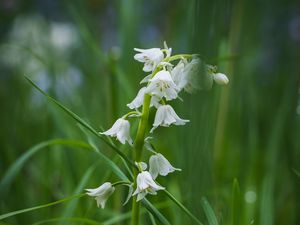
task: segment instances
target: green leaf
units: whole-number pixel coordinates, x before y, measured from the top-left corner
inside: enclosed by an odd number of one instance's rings
[[[18,158],[8,169],[0,183],[0,196],[3,197],[8,189],[11,183],[22,168],[31,157],[38,152],[46,147],[52,146],[55,145],[63,145],[81,148],[82,149],[92,150],[92,148],[87,144],[83,142],[75,140],[59,139],[54,139],[48,141],[42,142],[32,147]]]
[[[209,203],[205,197],[204,196],[201,200],[201,204],[203,208],[207,218],[208,222],[209,225],[218,225],[218,222],[213,210]]]
[[[87,183],[94,171],[97,167],[99,164],[99,162],[96,163],[88,168],[88,169],[84,174],[81,180],[77,186],[74,192],[73,191],[73,195],[77,195],[77,194],[81,193]],[[67,221],[63,219],[70,217],[68,216],[71,216],[75,209],[78,203],[78,199],[76,199],[68,204],[67,206],[63,211],[61,219],[62,219],[62,222]]]
[[[93,140],[88,140],[89,143],[92,147],[97,153],[111,169],[120,179],[125,180],[129,180],[128,178],[116,164],[101,152],[98,148],[92,141]]]
[[[104,142],[109,146],[122,158],[128,163],[132,165],[134,167],[136,167],[136,165],[121,151],[113,144],[111,143],[86,122],[82,119],[76,114],[74,113],[62,104],[53,98],[37,86],[32,80],[25,76],[25,77],[31,85],[35,88],[52,102],[57,106],[60,108],[70,116],[76,121],[84,127],[86,128],[92,133]]]
[[[178,205],[180,209],[184,212],[194,221],[199,225],[203,225],[203,223],[202,223],[198,220],[196,216],[195,216],[181,203],[169,192],[167,190],[163,190],[163,191],[167,196],[169,198],[177,205]]]
[[[86,195],[85,193],[81,193],[81,194],[69,197],[53,202],[37,206],[20,210],[15,211],[0,215],[0,220],[2,220],[9,217],[24,213],[40,209],[48,207],[59,204],[72,200],[78,198],[80,198]]]
[[[236,225],[240,224],[240,192],[238,180],[235,178],[233,182],[232,193],[232,225]]]

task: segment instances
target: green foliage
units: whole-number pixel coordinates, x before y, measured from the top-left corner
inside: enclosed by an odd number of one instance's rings
[[[139,87],[134,85],[142,78],[139,64],[132,61],[134,47],[161,47],[164,40],[178,52],[199,53],[206,62],[216,65],[230,77],[229,87],[223,88],[215,86],[211,91],[201,91],[189,96],[184,96],[185,104],[172,105],[182,117],[192,120],[188,126],[171,128],[171,132],[166,133],[164,128],[158,128],[155,136],[162,138],[163,142],[155,143],[155,147],[161,149],[182,172],[171,175],[169,181],[159,180],[162,185],[170,186],[170,192],[162,192],[144,202],[141,210],[143,225],[154,224],[201,224],[198,220],[212,224],[254,224],[271,225],[275,224],[294,225],[299,221],[300,199],[299,161],[300,155],[300,123],[299,108],[300,67],[297,60],[300,56],[299,39],[297,35],[299,12],[295,9],[297,2],[292,0],[267,2],[247,1],[136,1],[65,1],[56,1],[57,7],[44,3],[13,6],[16,10],[0,12],[1,21],[0,64],[0,99],[1,103],[0,120],[1,124],[0,137],[0,224],[130,224],[130,203],[122,207],[127,195],[128,188],[118,187],[120,195],[114,195],[104,210],[98,208],[91,198],[78,198],[85,188],[94,187],[108,180],[131,179],[132,162],[127,157],[132,151],[111,141],[97,132],[109,127],[126,110],[125,105],[131,101]],[[73,44],[68,47],[58,47],[54,30],[61,24],[72,27]],[[24,78],[26,74],[40,92],[28,84]],[[61,42],[63,34],[59,33],[58,37]]]

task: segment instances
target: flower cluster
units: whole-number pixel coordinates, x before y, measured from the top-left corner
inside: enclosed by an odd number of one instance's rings
[[[179,96],[182,91],[192,93],[201,88],[200,77],[204,77],[210,85],[214,82],[220,85],[226,85],[229,81],[226,75],[217,72],[217,67],[203,63],[197,55],[181,54],[171,56],[172,49],[168,47],[165,42],[164,48],[139,49],[135,48],[138,53],[134,55],[134,59],[140,62],[144,63],[143,72],[151,72],[140,81],[143,86],[138,92],[136,97],[127,105],[132,111],[117,120],[109,130],[100,133],[107,136],[114,137],[123,144],[127,143],[132,146],[134,146],[130,133],[130,125],[129,118],[133,117],[138,118],[143,114],[138,110],[145,107],[149,110],[151,108],[156,111],[152,127],[150,134],[159,127],[168,127],[172,125],[184,125],[190,121],[179,117],[169,102],[176,99],[181,99]],[[155,195],[157,191],[165,189],[154,181],[158,175],[163,176],[180,169],[173,167],[167,159],[161,154],[151,150],[154,154],[149,159],[149,171],[147,171],[147,164],[140,162],[136,163],[139,172],[134,182],[136,189],[131,191],[131,196],[136,196],[137,201],[141,200],[148,194]],[[114,191],[114,186],[108,182],[95,189],[87,189],[89,195],[95,197],[97,204],[103,208],[107,199]],[[146,96],[150,97],[150,101],[146,101]],[[145,141],[142,142],[146,145]]]

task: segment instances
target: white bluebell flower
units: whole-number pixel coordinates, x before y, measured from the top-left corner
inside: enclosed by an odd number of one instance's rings
[[[156,195],[156,193],[157,191],[165,189],[165,188],[156,184],[151,175],[148,171],[143,171],[139,173],[136,180],[137,186],[137,187],[134,193],[133,192],[133,196],[137,195],[137,201],[139,201],[144,198],[147,194]]]
[[[86,189],[87,193],[87,195],[92,196],[90,197],[95,197],[96,202],[98,207],[101,206],[101,208],[104,208],[107,200],[113,193],[115,190],[115,189],[110,182],[105,182],[105,183],[98,187],[99,188],[91,189]]]
[[[110,129],[106,131],[101,133],[102,134],[113,137],[115,137],[123,144],[125,144],[126,140],[131,146],[133,144],[132,137],[131,139],[130,132],[130,122],[122,118],[119,118],[113,125]]]

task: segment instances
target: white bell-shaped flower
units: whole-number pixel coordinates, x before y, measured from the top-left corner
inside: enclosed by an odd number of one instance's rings
[[[178,88],[172,79],[170,72],[164,70],[160,70],[155,76],[149,80],[150,82],[146,90],[146,92],[156,96],[160,98],[165,97],[167,101],[168,100],[176,99],[178,95],[177,96],[177,92],[180,90]]]
[[[220,85],[225,85],[229,83],[229,81],[228,77],[224,74],[220,73],[215,73],[217,74],[213,74],[213,78],[216,83]]]
[[[135,51],[139,52],[141,52],[134,55],[134,59],[140,62],[143,62],[144,64],[143,71],[148,72],[152,72],[160,62],[164,59],[164,55],[161,49],[159,48],[144,49],[134,48]]]
[[[102,133],[100,133],[108,136],[115,137],[123,144],[125,144],[126,140],[131,146],[133,144],[132,137],[131,139],[130,132],[130,122],[122,118],[119,118],[113,125],[110,129]]]
[[[149,160],[149,171],[153,179],[157,179],[156,178],[158,175],[165,176],[177,170],[177,171],[181,171],[181,169],[173,167],[170,163],[162,154],[158,153],[156,154],[151,156]]]
[[[110,182],[105,182],[105,183],[98,187],[99,188],[91,189],[86,189],[87,193],[87,195],[92,196],[90,197],[95,197],[96,202],[97,200],[97,205],[98,207],[101,206],[101,208],[104,208],[107,200],[113,193],[115,190],[115,189]]]
[[[147,194],[156,195],[156,193],[157,191],[165,189],[165,188],[156,184],[151,175],[148,171],[142,171],[142,172],[138,174],[136,182],[137,183],[137,187],[132,196],[137,195],[137,201],[139,201],[144,198]]]
[[[162,105],[158,107],[155,117],[153,125],[153,127],[150,132],[152,133],[154,129],[155,129],[159,126],[169,127],[171,124],[180,125],[186,125],[184,124],[190,121],[188,120],[187,120],[179,118],[179,117],[174,110],[170,105]]]
[[[131,109],[137,109],[143,105],[144,97],[144,96],[146,93],[146,87],[142,87],[139,91],[136,97],[128,104],[126,105]],[[159,105],[160,98],[159,98],[156,96],[152,96],[151,98],[150,107],[155,106],[157,108],[160,104]]]
[[[126,105],[131,109],[137,109],[143,104],[144,96],[146,91],[146,87],[142,87],[139,91],[136,97],[128,104]]]

